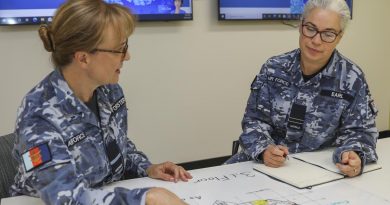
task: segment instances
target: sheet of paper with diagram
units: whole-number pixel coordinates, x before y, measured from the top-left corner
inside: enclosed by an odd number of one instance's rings
[[[148,187],[164,187],[174,192],[186,202],[191,205],[251,205],[255,204],[268,205],[278,204],[279,205],[309,205],[313,204],[317,205],[372,204],[390,205],[390,202],[358,188],[345,183],[341,180],[308,189],[298,189],[286,184],[275,180],[259,172],[253,170],[254,162],[240,163],[190,171],[194,178],[187,183],[183,182],[173,183],[155,180],[149,178],[135,179],[119,182],[107,187],[109,189],[115,186],[122,186],[127,188]]]

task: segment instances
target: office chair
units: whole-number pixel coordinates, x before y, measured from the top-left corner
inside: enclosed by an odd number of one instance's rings
[[[4,136],[0,136],[0,162],[1,166],[0,167],[0,199],[3,198],[10,197],[9,190],[10,186],[13,184],[15,175],[16,175],[17,171],[17,163],[15,159],[14,159],[12,155],[12,151],[16,135],[13,133]]]
[[[240,144],[239,145],[239,140],[236,140],[232,142],[232,155],[234,155],[238,152]]]
[[[380,130],[378,139],[380,139],[390,137],[390,130],[383,130],[385,131],[381,131]]]

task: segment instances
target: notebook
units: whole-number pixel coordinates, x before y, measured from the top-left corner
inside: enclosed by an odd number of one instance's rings
[[[340,170],[334,164],[332,159],[333,153],[335,149],[333,148],[329,148],[320,151],[308,152],[299,153],[293,154],[290,156],[292,157],[317,166],[336,173],[342,174]],[[363,173],[365,173],[376,170],[382,168],[380,164],[376,163],[371,163],[364,166]]]
[[[263,164],[258,164],[254,165],[254,169],[280,181],[284,182],[293,186],[300,189],[305,188],[310,188],[314,186],[322,184],[341,179],[345,177],[338,169],[335,165],[332,160],[332,156],[334,148],[324,150],[312,152],[307,152],[295,154],[291,154],[289,158],[282,167],[276,168],[269,167]],[[382,167],[377,163],[372,163],[374,164],[369,164],[364,167],[363,173],[376,170]]]

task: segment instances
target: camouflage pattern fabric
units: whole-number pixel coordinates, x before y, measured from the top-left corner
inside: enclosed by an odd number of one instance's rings
[[[146,155],[137,150],[135,146],[127,137],[127,109],[122,90],[118,84],[98,87],[96,91],[100,117],[100,122],[87,106],[76,97],[58,70],[55,70],[27,94],[23,100],[18,112],[16,127],[17,137],[12,155],[19,161],[18,173],[15,179],[15,184],[10,188],[13,196],[22,194],[39,197],[47,204],[144,204],[147,188],[129,190],[124,188],[117,188],[112,192],[103,190],[99,187],[107,183],[119,180],[126,171],[139,176],[146,176],[146,170],[151,164]],[[48,146],[50,153],[50,160],[35,167],[31,170],[26,170],[26,163],[23,154],[43,145]],[[104,141],[114,140],[120,149],[123,171],[115,175],[109,163],[104,143]]]
[[[254,80],[251,86],[251,92],[242,123],[243,132],[239,139],[242,150],[231,158],[225,163],[232,163],[251,160],[262,162],[261,154],[270,144],[284,145],[288,147],[290,153],[312,151],[331,146],[337,147],[333,155],[333,162],[338,163],[341,159],[341,154],[345,151],[355,150],[362,159],[362,165],[378,160],[375,149],[378,133],[375,123],[377,112],[372,99],[363,73],[358,66],[335,50],[325,68],[311,79],[305,82],[302,76],[300,61],[300,48],[296,50],[271,58],[263,65],[261,70]]]

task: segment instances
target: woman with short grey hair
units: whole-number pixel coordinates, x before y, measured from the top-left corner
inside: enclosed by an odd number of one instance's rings
[[[230,163],[253,160],[271,167],[282,167],[289,153],[307,152],[329,147],[336,147],[333,156],[329,156],[342,173],[350,177],[361,174],[365,164],[377,161],[378,157],[375,150],[378,133],[375,123],[377,112],[370,94],[363,72],[357,64],[342,55],[336,48],[343,36],[344,31],[350,17],[348,6],[344,0],[309,0],[305,6],[303,17],[299,29],[299,48],[284,54],[270,58],[263,66],[251,85],[251,92],[242,123],[243,132],[239,139],[242,150],[226,162]]]

